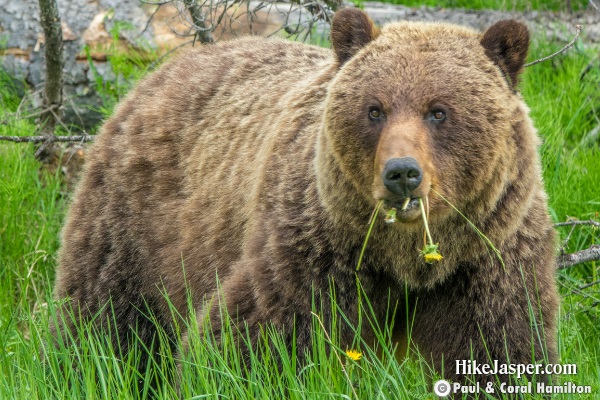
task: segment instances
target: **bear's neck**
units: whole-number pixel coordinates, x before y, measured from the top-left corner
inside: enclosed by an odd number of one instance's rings
[[[446,217],[431,221],[430,228],[434,242],[438,244],[444,260],[434,265],[426,264],[418,251],[424,247],[424,228],[422,222],[385,224],[381,215],[375,220],[361,263],[361,271],[382,271],[395,278],[400,283],[407,283],[413,287],[431,287],[443,281],[468,260],[470,264],[476,261],[483,268],[489,268],[500,261],[491,247],[498,249],[507,261],[521,239],[516,236],[523,224],[531,223],[530,215],[546,212],[540,178],[524,182],[490,182],[486,194],[463,206],[469,210],[469,220],[477,227],[478,231],[460,214],[453,213]],[[320,134],[316,145],[315,166],[319,206],[327,222],[324,227],[331,246],[339,253],[347,254],[347,268],[352,269],[356,267],[369,227],[375,205],[361,193],[343,172],[324,135]],[[540,236],[548,240],[544,224],[539,226]],[[530,158],[535,166],[536,154],[523,155]]]

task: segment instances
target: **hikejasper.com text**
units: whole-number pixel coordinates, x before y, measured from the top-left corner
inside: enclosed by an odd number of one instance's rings
[[[577,364],[543,364],[539,363],[533,364],[512,364],[500,363],[497,359],[490,363],[480,363],[475,360],[456,360],[456,374],[463,375],[515,375],[519,378],[524,375],[573,375],[577,374]]]

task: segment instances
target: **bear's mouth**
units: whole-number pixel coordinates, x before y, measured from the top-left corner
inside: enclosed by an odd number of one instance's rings
[[[419,219],[421,213],[419,203],[419,197],[410,197],[410,199],[407,203],[405,199],[384,199],[383,206],[384,212],[388,212],[391,210],[396,210],[396,215],[395,213],[396,219],[400,222],[411,222]]]

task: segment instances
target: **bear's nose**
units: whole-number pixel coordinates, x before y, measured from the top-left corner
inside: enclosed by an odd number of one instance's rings
[[[386,164],[382,174],[383,183],[390,192],[396,195],[400,195],[403,197],[408,197],[410,192],[417,188],[421,184],[423,173],[418,163],[413,157],[391,158]]]

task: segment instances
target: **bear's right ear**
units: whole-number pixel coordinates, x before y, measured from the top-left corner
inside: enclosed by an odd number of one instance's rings
[[[351,58],[363,47],[379,35],[379,29],[375,27],[373,21],[361,10],[354,8],[347,8],[336,12],[332,23],[331,32],[331,41],[340,66]]]
[[[485,49],[487,55],[498,65],[505,75],[512,89],[516,88],[518,81],[518,76],[521,71],[527,56],[529,45],[529,31],[525,25],[514,20],[504,20],[496,23],[486,30],[480,42]]]

